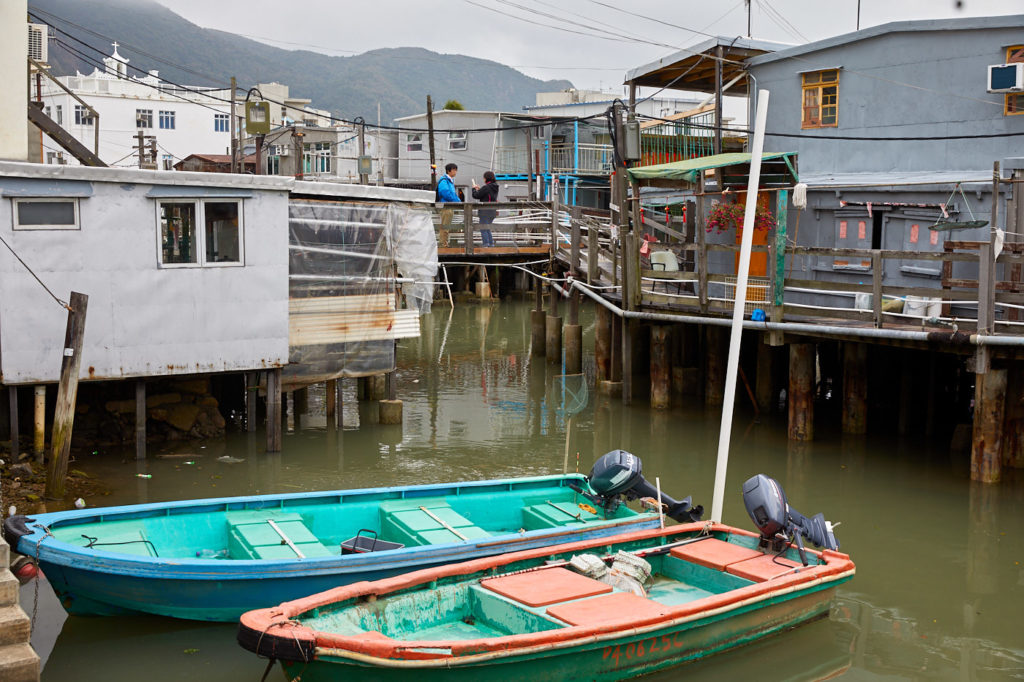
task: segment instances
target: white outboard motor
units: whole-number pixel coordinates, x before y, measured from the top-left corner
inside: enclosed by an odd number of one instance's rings
[[[745,507],[750,517],[761,534],[761,547],[771,547],[772,551],[781,552],[790,542],[795,540],[804,565],[808,564],[804,550],[803,537],[816,546],[832,550],[839,550],[839,544],[833,533],[833,524],[824,519],[823,512],[809,518],[789,506],[785,493],[777,481],[763,474],[758,474],[743,483],[742,493]]]
[[[588,477],[590,486],[597,495],[588,497],[594,502],[602,506],[610,513],[618,506],[620,496],[632,501],[644,497],[657,499],[658,491],[642,475],[642,463],[638,457],[624,450],[614,450],[602,456],[593,466]],[[694,507],[690,496],[678,501],[662,492],[661,501],[667,508],[666,515],[681,523],[699,521],[703,513],[703,507],[699,505]]]

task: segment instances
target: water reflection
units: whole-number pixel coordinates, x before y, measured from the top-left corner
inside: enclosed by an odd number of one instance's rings
[[[842,523],[836,535],[857,563],[858,575],[841,591],[830,619],[685,668],[686,676],[703,679],[813,680],[830,678],[999,680],[1024,677],[1024,645],[1020,633],[1024,591],[1024,480],[1010,479],[997,486],[971,485],[962,459],[949,456],[947,444],[884,436],[848,437],[828,422],[817,424],[814,443],[789,443],[782,413],[763,415],[756,423],[742,401],[737,407],[724,516],[727,522],[750,528],[739,494],[740,482],[761,471],[779,479],[795,507],[808,515],[821,511]],[[321,391],[310,391],[309,411],[285,437],[282,454],[265,455],[263,434],[233,434],[219,442],[151,448],[150,459],[136,464],[130,452],[106,452],[74,465],[113,484],[113,494],[90,505],[229,495],[421,483],[553,473],[562,471],[569,428],[569,469],[575,469],[577,451],[584,471],[599,454],[621,447],[641,455],[648,478],[660,477],[663,490],[710,506],[720,413],[692,400],[680,401],[669,411],[651,411],[641,399],[629,407],[594,391],[592,354],[584,358],[589,401],[569,422],[566,412],[574,391],[566,389],[561,366],[529,355],[529,305],[505,303],[499,306],[438,307],[424,322],[422,336],[400,344],[397,393],[405,401],[402,426],[378,426],[373,406],[357,402],[355,380],[343,381],[342,429],[328,428]],[[233,625],[201,625],[154,619],[67,619],[43,588],[37,635],[54,646],[44,669],[44,680],[192,679],[257,680],[264,665],[235,646]],[[585,349],[592,352],[592,311],[584,308]],[[23,603],[31,610],[32,586],[23,589]],[[666,671],[655,679],[676,679],[682,671]]]

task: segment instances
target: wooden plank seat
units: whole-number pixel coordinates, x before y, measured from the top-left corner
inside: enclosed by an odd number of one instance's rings
[[[764,556],[760,551],[726,542],[715,538],[711,538],[671,549],[670,555],[709,568],[721,571],[726,570],[728,566],[739,562]]]
[[[491,534],[475,525],[443,501],[436,499],[405,500],[383,503],[380,508],[381,512],[381,537],[409,546],[416,546],[447,543],[486,538]]]
[[[791,574],[794,568],[801,566],[801,564],[783,557],[775,557],[774,555],[760,554],[759,556],[731,564],[725,569],[728,573],[756,582],[762,582],[785,575]]]
[[[601,520],[602,516],[591,512],[570,501],[546,502],[523,507],[523,526],[528,530],[535,530],[580,525]]]
[[[670,607],[629,592],[614,592],[614,593],[566,603],[557,604],[548,608],[545,613],[573,626],[613,626],[626,622],[663,616],[670,611]]]
[[[230,556],[235,559],[294,559],[298,556],[296,548],[305,558],[331,556],[332,552],[317,539],[305,524],[300,515],[296,513],[261,514],[252,512],[228,514]]]
[[[613,588],[609,585],[560,567],[531,571],[524,573],[481,580],[481,586],[503,596],[530,607],[541,607],[556,603],[610,593]]]

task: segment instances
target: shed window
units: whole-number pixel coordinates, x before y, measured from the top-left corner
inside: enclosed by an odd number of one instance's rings
[[[1004,113],[1007,115],[1017,115],[1024,114],[1024,93],[1005,93],[1005,109]],[[1018,45],[1007,48],[1006,64],[1024,62],[1024,45]]]
[[[160,267],[179,266],[206,266],[241,265],[243,261],[243,238],[241,202],[237,200],[179,200],[158,202],[158,219],[160,234]]]
[[[834,69],[803,74],[802,101],[802,128],[837,127],[838,101],[838,69]]]
[[[422,151],[423,147],[422,140],[422,134],[407,134],[407,152]]]
[[[454,131],[448,133],[448,150],[466,150],[468,145],[467,132],[463,131]]]
[[[69,199],[27,199],[13,199],[13,216],[14,220],[13,229],[18,230],[74,230],[80,228],[79,221],[78,200],[73,198]]]

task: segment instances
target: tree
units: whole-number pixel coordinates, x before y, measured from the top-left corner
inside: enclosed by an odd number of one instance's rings
[[[445,110],[465,110],[465,108],[459,101],[454,99],[449,99],[445,104],[443,108]]]

